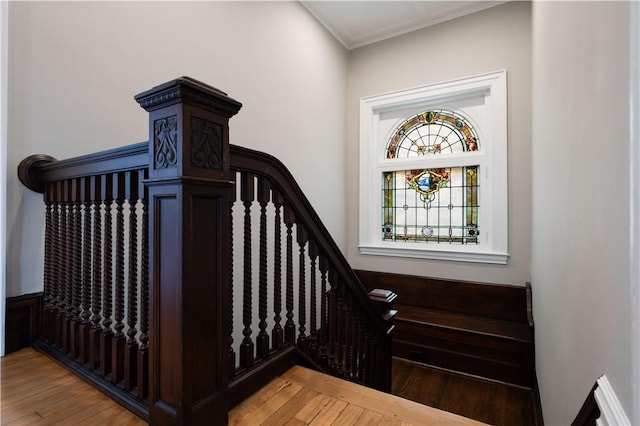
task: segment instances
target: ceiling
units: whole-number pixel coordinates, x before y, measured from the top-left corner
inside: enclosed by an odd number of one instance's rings
[[[304,1],[299,2],[337,39],[348,49],[353,49],[466,15],[504,3],[505,1],[371,1]]]

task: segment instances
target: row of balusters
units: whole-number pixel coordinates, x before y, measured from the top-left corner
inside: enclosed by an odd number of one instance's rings
[[[45,192],[45,209],[44,317],[42,335],[45,341],[109,380],[142,398],[146,398],[149,338],[148,229],[148,207],[142,182],[145,178],[145,169],[118,173],[70,179],[49,183]]]
[[[297,219],[296,213],[284,196],[266,177],[246,172],[236,172],[235,179],[237,188],[233,195],[230,212],[231,234],[229,251],[231,283],[229,297],[230,314],[229,321],[229,364],[232,378],[251,368],[257,362],[266,359],[287,344],[294,344],[314,362],[331,374],[360,383],[374,385],[372,370],[378,368],[382,362],[384,337],[371,326],[366,313],[356,301],[353,289],[348,287],[327,255],[322,251],[313,235],[309,235],[306,226]],[[233,312],[234,298],[241,299],[242,313]],[[233,330],[234,325],[242,327],[240,342],[233,341],[240,330]],[[257,319],[255,315],[255,288],[257,287]],[[240,238],[234,236],[234,228],[243,234]],[[256,250],[258,265],[254,266]],[[268,230],[268,222],[272,222],[272,228]],[[269,314],[268,305],[274,310]],[[234,220],[243,222],[234,225]],[[259,234],[256,238],[254,226]]]
[[[114,383],[145,399],[147,393],[149,334],[149,290],[148,203],[144,187],[145,169],[65,180],[49,183],[46,191],[44,324],[42,336],[46,341]],[[237,189],[231,193],[229,258],[230,264],[228,351],[231,379],[240,376],[257,362],[265,360],[287,345],[294,344],[314,362],[331,374],[375,387],[373,370],[382,365],[384,336],[371,326],[366,313],[355,300],[354,293],[332,264],[280,191],[265,177],[246,172],[236,172]],[[234,298],[242,307],[241,312],[234,312]],[[234,237],[234,216],[236,224],[242,235]],[[233,340],[241,332],[240,342]],[[234,323],[241,328],[234,333]],[[257,238],[253,229],[257,221]],[[268,230],[268,221],[272,222],[272,229]],[[257,321],[257,333],[252,329]]]

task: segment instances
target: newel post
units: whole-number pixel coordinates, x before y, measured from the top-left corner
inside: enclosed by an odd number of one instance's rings
[[[151,321],[149,401],[149,421],[153,425],[227,424],[229,367],[227,361],[228,339],[226,335],[229,221],[227,209],[230,186],[228,120],[239,111],[242,105],[219,90],[187,77],[182,77],[151,89],[136,96],[136,100],[149,114],[149,177],[145,184],[149,191],[150,315]]]

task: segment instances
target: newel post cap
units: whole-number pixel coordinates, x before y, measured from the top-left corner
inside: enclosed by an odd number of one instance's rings
[[[242,106],[242,104],[229,96],[224,92],[212,86],[208,85],[190,77],[183,76],[152,88],[133,97],[140,105],[144,109],[149,112],[174,104],[184,102],[198,105],[202,108],[210,110],[229,118],[236,114]]]

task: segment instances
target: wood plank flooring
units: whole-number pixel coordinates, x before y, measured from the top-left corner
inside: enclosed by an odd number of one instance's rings
[[[497,426],[536,426],[536,421],[533,392],[505,384],[497,383],[435,369],[394,357],[392,375],[392,394],[443,410]]]
[[[0,359],[0,424],[5,425],[125,425],[147,425],[144,421],[45,356],[28,347]]]
[[[482,423],[368,388],[323,374],[299,366],[295,366],[281,376],[273,380],[259,391],[229,412],[229,425],[287,425],[291,426],[306,425],[426,425],[478,425]]]
[[[300,367],[295,367],[273,381],[229,412],[229,425],[468,425],[481,424],[471,419],[496,425],[535,425],[530,392],[524,390],[426,368],[416,364],[394,358],[394,393],[411,401],[372,390]],[[119,405],[50,359],[32,349],[27,348],[0,359],[0,425],[145,425],[144,421]]]

